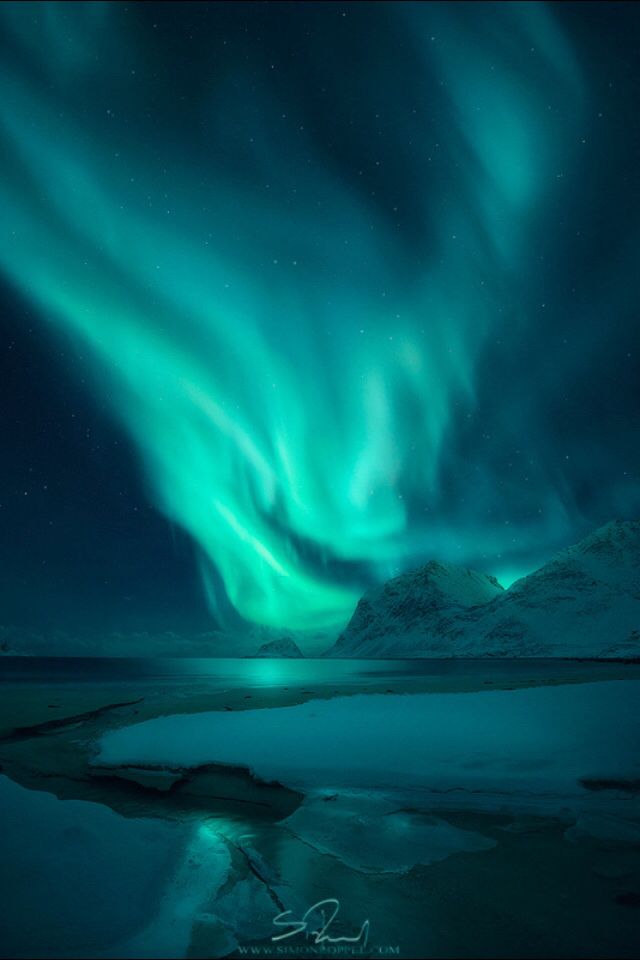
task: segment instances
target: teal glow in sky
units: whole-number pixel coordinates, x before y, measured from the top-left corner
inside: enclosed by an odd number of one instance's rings
[[[584,146],[593,118],[589,91],[571,41],[550,4],[377,4],[378,11],[326,4],[231,10],[222,5],[4,4],[0,132],[2,139],[0,264],[6,278],[35,306],[42,322],[70,340],[90,364],[90,385],[127,433],[155,507],[189,534],[197,548],[197,568],[215,614],[223,594],[243,619],[271,626],[326,628],[346,620],[365,586],[435,556],[492,570],[528,570],[585,519],[544,457],[530,399],[523,398],[529,347],[554,299],[545,275],[565,183],[583,175]],[[517,342],[517,361],[505,390],[499,350]],[[503,396],[490,408],[479,402],[492,378]]]

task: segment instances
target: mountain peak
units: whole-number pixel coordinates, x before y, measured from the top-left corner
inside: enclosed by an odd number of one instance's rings
[[[411,632],[421,637],[423,642],[436,642],[439,622],[454,611],[470,610],[487,603],[505,591],[494,577],[452,564],[431,561],[413,571],[404,573],[366,592],[359,602],[350,621],[338,640],[333,652],[339,655],[342,650],[349,649],[354,642],[364,641],[373,651],[384,647],[386,637]]]
[[[638,656],[637,640],[640,621],[640,521],[611,521],[555,556],[552,560],[505,591],[494,577],[450,564],[432,561],[365,593],[330,656],[401,657],[504,656],[621,657]]]
[[[612,520],[599,528],[579,542],[574,548],[568,548],[584,552],[618,552],[636,549],[640,543],[640,521],[618,520]]]
[[[292,637],[285,636],[267,642],[262,644],[254,656],[261,658],[281,658],[298,659],[304,656]]]

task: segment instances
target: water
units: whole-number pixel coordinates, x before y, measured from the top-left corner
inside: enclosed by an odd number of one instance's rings
[[[640,826],[637,813],[639,698],[625,683],[556,687],[579,680],[640,679],[640,665],[556,660],[358,660],[41,658],[0,658],[0,705],[7,730],[84,713],[89,719],[39,729],[34,736],[0,741],[0,956],[220,956],[256,944],[268,952],[278,909],[246,858],[270,878],[279,897],[297,916],[324,896],[339,899],[341,923],[334,932],[353,935],[367,918],[374,948],[394,947],[394,956],[639,956],[640,936],[635,905],[640,897]],[[164,792],[152,781],[92,775],[98,742],[142,721],[157,718],[153,745],[168,750],[172,723],[198,726],[198,711],[220,710],[206,748],[232,765],[193,773]],[[415,704],[430,697],[377,696],[378,710],[399,703],[389,720],[350,698],[333,694],[362,692],[441,693],[415,717]],[[279,795],[275,765],[292,766],[295,784],[310,783],[309,796],[291,815],[292,795]],[[289,726],[279,726],[270,707],[290,706]],[[254,782],[238,777],[237,761],[262,773]],[[136,699],[134,704],[88,715],[95,706]],[[497,696],[476,691],[538,686]],[[180,735],[180,755],[193,745],[194,734]],[[261,709],[255,728],[241,733],[247,717]],[[599,779],[598,789],[581,785],[586,776]]]
[[[478,678],[490,676],[498,680],[511,679],[515,682],[548,678],[561,679],[612,669],[612,665],[556,659],[520,659],[516,660],[482,659],[424,659],[378,660],[210,658],[126,658],[16,657],[8,656],[0,659],[0,682],[57,683],[108,682],[121,683],[173,679],[177,681],[204,681],[212,686],[297,686],[362,682],[375,682],[385,678]],[[625,665],[631,675],[632,665]]]

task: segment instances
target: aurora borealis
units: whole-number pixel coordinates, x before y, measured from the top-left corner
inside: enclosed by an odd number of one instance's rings
[[[638,213],[637,18],[631,7],[613,4],[455,3],[133,4],[119,3],[5,3],[0,7],[1,269],[7,291],[32,312],[33,333],[70,346],[90,397],[99,400],[124,437],[150,503],[194,543],[194,564],[215,621],[230,607],[245,620],[272,627],[324,628],[345,622],[365,587],[432,558],[467,564],[510,581],[602,521],[637,516],[640,500],[638,424]]]

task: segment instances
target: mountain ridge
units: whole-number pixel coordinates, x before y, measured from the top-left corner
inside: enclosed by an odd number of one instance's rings
[[[640,655],[640,521],[612,520],[575,544],[557,553],[549,562],[504,590],[493,576],[434,561],[366,592],[336,643],[325,655],[331,657],[573,657],[626,658]]]

